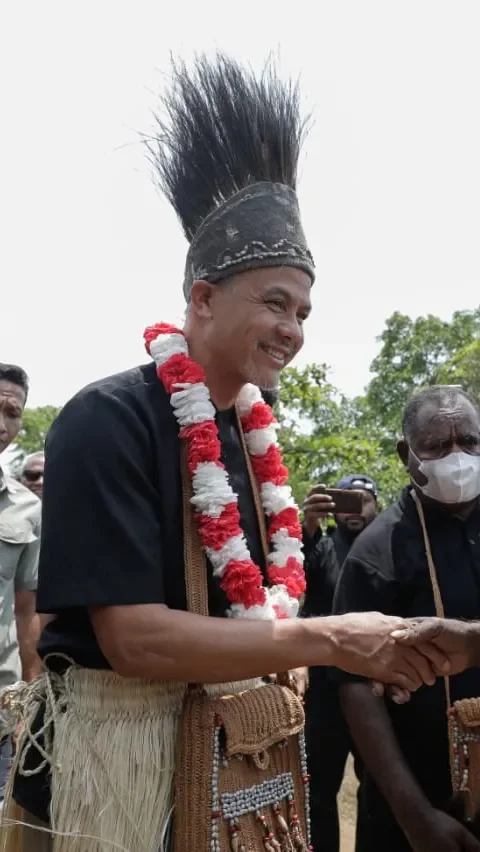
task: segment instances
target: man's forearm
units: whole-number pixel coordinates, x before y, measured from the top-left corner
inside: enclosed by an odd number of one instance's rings
[[[369,773],[389,804],[396,819],[403,828],[408,828],[409,821],[415,818],[418,813],[430,807],[429,803],[407,764],[397,741],[384,701],[374,695],[369,684],[361,683],[350,683],[340,685],[340,696],[342,707],[354,741]]]
[[[163,605],[153,604],[94,608],[89,611],[92,625],[101,650],[115,672],[123,676],[209,683],[248,679],[305,666],[334,666],[362,676],[412,690],[424,683],[434,682],[435,677],[430,663],[414,649],[402,649],[391,636],[392,632],[405,624],[403,620],[378,613],[365,613],[307,619],[284,619],[270,621],[208,617],[170,609]]]
[[[32,613],[16,613],[16,619],[17,633],[22,669],[22,679],[28,682],[32,680],[40,674],[42,670],[42,663],[37,653],[37,645],[40,634],[40,617],[34,612]]]
[[[335,645],[327,618],[323,632],[312,633],[312,622],[300,619],[286,619],[275,622],[205,617],[160,607],[136,607],[134,636],[131,629],[132,607],[97,610],[91,613],[93,627],[102,650],[112,666],[118,673],[127,676],[210,683],[241,680],[315,664],[334,665]],[[113,640],[114,635],[129,637],[127,641],[120,643]]]

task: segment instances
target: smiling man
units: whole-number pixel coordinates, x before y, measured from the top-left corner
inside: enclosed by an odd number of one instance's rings
[[[311,664],[334,664],[362,674],[415,687],[434,678],[432,667],[420,653],[395,643],[390,633],[404,622],[374,614],[333,619],[295,619],[304,586],[300,524],[276,441],[273,414],[262,401],[260,389],[276,389],[281,371],[302,347],[304,323],[310,311],[314,264],[302,229],[296,191],[297,165],[303,131],[297,87],[282,82],[270,67],[259,79],[227,57],[199,58],[191,71],[179,64],[161,107],[157,143],[150,148],[161,186],[177,213],[189,243],[183,285],[188,312],[183,330],[163,323],[148,328],[143,337],[154,362],[88,386],[66,405],[47,438],[39,596],[39,610],[56,616],[45,629],[39,645],[56,688],[44,694],[47,710],[56,714],[50,767],[28,742],[13,794],[24,809],[23,821],[53,825],[55,852],[100,852],[113,847],[154,852],[168,848],[174,790],[188,799],[174,825],[177,849],[208,850],[241,846],[239,831],[266,841],[264,824],[251,809],[251,788],[239,788],[233,821],[229,804],[212,806],[220,768],[228,774],[230,765],[210,749],[185,780],[186,760],[175,765],[178,725],[182,726],[186,693],[200,718],[206,695],[235,696],[234,705],[275,699],[275,709],[238,715],[248,742],[255,722],[265,742],[277,743],[300,733],[303,711],[296,695],[278,685],[260,686],[261,676]],[[295,776],[298,804],[281,784],[294,782],[290,763],[284,772],[256,788],[275,831],[291,849],[308,846],[304,764]],[[196,739],[187,725],[182,745],[190,755],[213,735],[213,719]],[[24,848],[39,849],[49,838],[31,831]],[[114,312],[107,332],[111,346],[123,346],[116,336]],[[181,840],[188,820],[194,820],[189,841]],[[157,296],[162,304],[162,291],[176,284],[163,279]],[[206,796],[211,810],[194,815]],[[203,691],[186,689],[186,684],[204,684]],[[170,252],[159,234],[159,251]],[[42,726],[42,707],[33,728]]]

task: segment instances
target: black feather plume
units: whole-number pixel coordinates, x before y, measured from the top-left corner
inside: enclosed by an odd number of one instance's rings
[[[191,72],[182,61],[173,61],[173,77],[171,85],[161,99],[161,109],[155,114],[156,134],[147,144],[159,185],[179,216],[186,237],[190,242],[203,219],[222,202],[247,185],[260,181],[280,182],[296,189],[298,159],[307,122],[301,119],[298,84],[280,79],[273,64],[270,60],[259,77],[224,54],[218,53],[212,60],[203,55],[197,57]]]

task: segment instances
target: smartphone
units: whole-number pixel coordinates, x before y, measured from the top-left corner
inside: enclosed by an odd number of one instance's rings
[[[331,497],[331,498],[335,504],[335,513],[346,514],[361,514],[363,505],[363,492],[360,490],[354,490],[332,489],[327,488],[324,493]]]

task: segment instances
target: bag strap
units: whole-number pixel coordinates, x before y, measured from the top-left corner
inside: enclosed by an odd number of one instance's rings
[[[207,568],[205,554],[202,547],[198,531],[194,520],[191,501],[193,494],[192,484],[188,468],[187,448],[185,443],[182,439],[180,448],[182,481],[184,549],[185,579],[188,611],[200,615],[209,615],[208,600]]]
[[[445,613],[436,569],[432,554],[429,536],[426,525],[425,515],[422,504],[416,492],[413,488],[410,493],[416,506],[422,530],[427,560],[432,588],[436,613],[437,617],[444,619]],[[449,711],[451,707],[450,681],[449,676],[444,677],[447,707]]]

